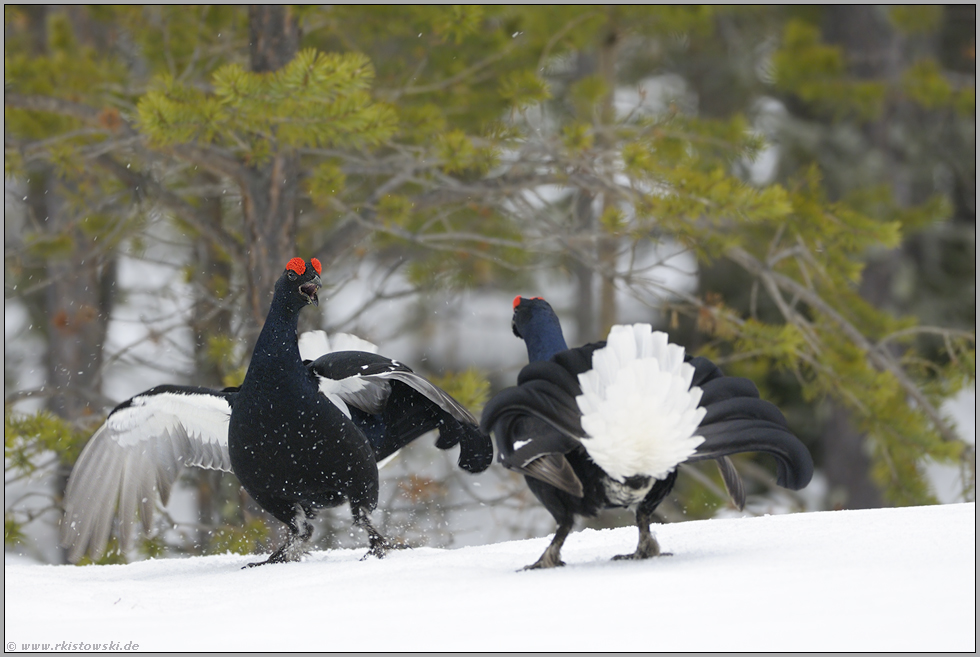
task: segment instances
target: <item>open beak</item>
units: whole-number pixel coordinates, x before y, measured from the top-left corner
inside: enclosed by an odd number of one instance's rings
[[[318,307],[318,298],[317,293],[321,286],[321,280],[317,275],[311,281],[300,286],[300,292],[308,299],[308,303]]]

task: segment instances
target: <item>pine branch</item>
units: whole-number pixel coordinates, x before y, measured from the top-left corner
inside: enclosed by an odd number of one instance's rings
[[[569,33],[575,28],[587,21],[601,14],[597,11],[591,11],[582,14],[566,23],[563,27],[556,31],[543,48],[537,64],[536,70],[543,70],[552,51],[557,44]]]
[[[138,131],[114,110],[110,117],[109,108],[99,109],[88,105],[50,96],[26,95],[10,93],[4,95],[5,107],[51,113],[76,119],[110,133],[118,133],[128,137],[142,137]],[[218,174],[229,177],[245,191],[253,178],[251,172],[232,155],[214,147],[205,147],[185,145],[178,145],[168,149],[178,158],[203,167]],[[148,150],[144,144],[129,144],[139,153],[146,154]]]
[[[828,304],[816,293],[788,277],[771,270],[742,248],[736,247],[729,250],[726,255],[731,260],[762,280],[764,285],[789,291],[834,322],[849,339],[865,353],[877,370],[890,372],[899,384],[924,412],[945,442],[963,443],[952,427],[948,425],[939,412],[920,389],[886,351],[878,348],[867,339],[861,331]],[[793,315],[785,317],[789,321],[794,321]]]
[[[113,130],[108,127],[106,119],[106,109],[100,110],[88,105],[51,96],[31,95],[25,95],[14,93],[4,93],[4,107],[51,113],[76,119],[90,125],[100,127],[108,132]],[[115,130],[127,134],[137,134],[131,125],[120,117],[113,117]]]

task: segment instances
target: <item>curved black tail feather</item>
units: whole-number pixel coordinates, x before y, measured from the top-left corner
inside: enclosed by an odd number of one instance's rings
[[[687,461],[714,459],[744,452],[762,452],[772,455],[777,461],[777,482],[780,486],[794,490],[800,490],[810,482],[813,474],[813,460],[808,450],[799,439],[781,425],[763,420],[735,419],[701,426],[697,433],[706,439]]]

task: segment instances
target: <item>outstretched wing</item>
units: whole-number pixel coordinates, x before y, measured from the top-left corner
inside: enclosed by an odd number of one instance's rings
[[[580,438],[585,435],[581,425],[581,414],[574,399],[580,392],[577,380],[565,367],[553,361],[536,361],[524,367],[518,376],[518,385],[501,391],[490,400],[484,409],[480,424],[485,432],[493,432],[498,450],[498,459],[504,467],[545,482],[578,497],[583,496],[583,486],[564,455],[583,447]]]
[[[356,351],[342,351],[324,355],[308,365],[318,380],[320,391],[352,419],[370,440],[379,462],[430,430],[439,429],[440,437],[436,444],[441,450],[460,444],[459,466],[471,472],[479,472],[491,465],[493,452],[489,436],[480,431],[472,414],[444,391],[399,362],[371,353]]]
[[[87,553],[95,560],[102,555],[110,535],[114,519],[118,519],[118,533],[122,550],[132,548],[137,510],[145,533],[150,530],[157,497],[166,505],[173,484],[183,467],[190,466],[232,472],[228,449],[228,424],[237,389],[218,391],[199,387],[164,385],[139,394],[117,406],[86,444],[69,477],[64,500],[65,514],[61,530],[61,545],[68,549],[68,559],[74,563]]]
[[[374,344],[350,333],[336,333],[329,337],[324,330],[314,330],[302,333],[298,337],[298,346],[301,358],[305,361],[313,361],[325,354],[342,351],[361,351],[376,354],[380,349]]]

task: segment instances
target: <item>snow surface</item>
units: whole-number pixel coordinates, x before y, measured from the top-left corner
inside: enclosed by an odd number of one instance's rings
[[[976,505],[964,504],[694,521],[656,526],[660,544],[674,555],[642,562],[611,562],[609,557],[635,548],[635,528],[573,532],[562,551],[567,567],[548,571],[515,572],[538,557],[551,537],[455,549],[420,548],[359,562],[366,549],[314,552],[303,562],[241,570],[250,559],[239,555],[153,560],[121,566],[48,566],[6,558],[4,643],[19,653],[31,644],[135,642],[141,651],[282,650],[341,651],[976,651]]]

